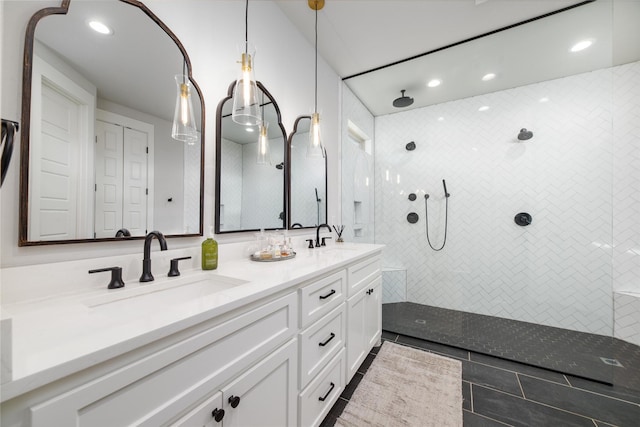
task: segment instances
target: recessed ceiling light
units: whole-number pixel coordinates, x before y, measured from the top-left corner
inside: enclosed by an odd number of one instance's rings
[[[245,127],[245,130],[248,132],[253,132],[256,130],[252,127],[247,127],[249,126]]]
[[[496,76],[496,74],[492,73],[487,73],[489,74],[485,74],[482,78],[483,81],[489,81],[495,78]]]
[[[437,120],[441,122],[445,120],[445,118],[441,116],[440,118],[439,116]]]
[[[488,106],[481,106],[478,110],[478,111],[482,111],[481,112],[489,110],[491,108]]]
[[[93,20],[88,22],[88,25],[95,31],[101,34],[108,35],[109,35],[113,34],[113,30],[105,24],[99,21]]]
[[[431,88],[439,86],[441,83],[442,82],[438,79],[431,79],[427,84],[427,86]]]
[[[549,98],[547,97],[542,97],[544,98],[540,98],[539,101],[540,103],[544,103],[549,101]]]
[[[570,51],[573,52],[578,52],[588,48],[589,47],[593,44],[593,40],[582,40],[571,47]]]

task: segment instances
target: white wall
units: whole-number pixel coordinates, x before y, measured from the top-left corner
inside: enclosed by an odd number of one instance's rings
[[[230,83],[238,77],[237,46],[244,41],[244,3],[237,1],[209,1],[188,0],[177,2],[152,0],[144,2],[180,39],[189,55],[193,68],[193,75],[202,90],[205,104],[205,194],[204,225],[213,224],[214,209],[215,145],[215,115],[218,102],[225,97]],[[285,129],[290,132],[297,116],[313,112],[314,80],[314,47],[301,36],[276,5],[270,1],[251,2],[249,17],[249,39],[258,48],[255,62],[256,78],[262,82],[279,104]],[[19,143],[1,193],[2,217],[1,267],[118,255],[127,253],[136,254],[142,251],[142,242],[99,243],[36,247],[18,247],[18,197]],[[4,1],[2,24],[2,63],[1,76],[2,98],[0,108],[3,118],[20,121],[22,60],[26,26],[31,15],[41,8],[60,5],[58,1]],[[340,131],[339,110],[340,78],[320,57],[318,77],[319,109],[322,116],[324,140],[328,151],[329,205],[329,218],[340,216],[338,151]],[[180,238],[169,240],[169,248],[187,247],[200,244],[201,238]],[[252,239],[251,233],[217,236],[220,243]],[[313,23],[313,13],[309,14],[309,23]]]
[[[639,287],[638,221],[640,137],[638,90],[640,78],[640,63],[636,63],[376,118],[376,243],[389,244],[384,254],[385,267],[407,268],[408,301],[608,335],[613,333],[613,289]],[[429,193],[429,233],[433,244],[439,246],[444,238],[445,212],[442,179],[446,179],[450,194],[447,242],[441,253],[429,249],[425,233],[425,193]],[[530,212],[534,222],[528,227],[517,226],[513,219],[518,212]],[[519,143],[516,137],[521,127],[535,132],[531,140]],[[417,224],[409,224],[405,217],[412,211],[421,217]],[[411,153],[404,147],[411,140],[418,145]],[[614,111],[614,86],[616,95],[627,94],[623,103],[616,99]],[[623,253],[625,264],[614,262],[614,255]],[[413,203],[406,198],[411,191],[419,196]],[[491,108],[479,113],[482,104]]]
[[[375,224],[374,205],[375,194],[372,190],[374,186],[374,179],[371,179],[370,186],[363,186],[363,174],[374,177],[374,160],[373,156],[375,142],[374,117],[364,106],[347,86],[343,85],[342,137],[341,156],[342,165],[341,170],[342,207],[341,222],[345,227],[342,237],[346,241],[353,241],[365,243],[374,243]],[[349,125],[357,129],[360,137],[370,140],[370,146],[368,154],[363,146],[352,141],[349,135]],[[362,214],[359,219],[355,218],[354,203],[357,199],[360,203]]]

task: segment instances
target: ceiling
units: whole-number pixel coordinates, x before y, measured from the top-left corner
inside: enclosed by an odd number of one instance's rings
[[[328,0],[318,15],[318,51],[355,94],[375,116],[426,106],[580,73],[640,59],[640,31],[636,23],[640,21],[640,2],[635,0],[601,0],[583,5],[579,0],[370,0]],[[314,14],[305,1],[281,0],[276,2],[302,34],[313,44],[314,38]],[[358,74],[441,48],[576,5],[577,7],[408,61],[365,74]],[[595,42],[589,49],[571,55],[568,48],[585,37]],[[399,109],[391,104],[403,91],[415,100],[411,106]],[[480,78],[489,72],[496,73],[496,78],[487,83]],[[442,82],[438,87],[428,88],[425,84],[432,79],[438,79]]]
[[[52,53],[47,54],[47,49],[40,54],[54,55],[65,62],[95,86],[100,99],[171,121],[173,117],[177,90],[173,75],[182,74],[184,58],[176,43],[151,19],[140,8],[118,1],[71,1],[67,14],[51,15],[39,20],[34,37]],[[101,35],[89,29],[87,23],[94,18],[112,27],[113,35]],[[201,130],[200,121],[201,117],[198,93],[192,90],[197,128]]]

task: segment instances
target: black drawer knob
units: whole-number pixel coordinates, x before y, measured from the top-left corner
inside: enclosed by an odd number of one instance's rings
[[[221,422],[224,417],[225,411],[222,409],[217,408],[212,411],[212,416],[216,422]]]
[[[233,396],[233,395],[229,397],[228,401],[230,405],[232,408],[236,408],[239,405],[240,401],[240,397],[238,396]]]

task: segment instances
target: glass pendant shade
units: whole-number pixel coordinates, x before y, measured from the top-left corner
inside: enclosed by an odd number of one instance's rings
[[[257,146],[257,164],[266,165],[271,165],[270,150],[268,134],[268,122],[263,122],[260,127],[260,133]]]
[[[309,144],[308,142],[306,157],[323,157],[323,149],[321,139],[320,124],[320,120],[319,113],[313,113],[311,120],[311,125],[309,133]]]
[[[194,111],[191,94],[191,89],[189,80],[186,75],[176,75],[175,79],[177,87],[177,95],[171,135],[173,139],[187,143],[191,145],[195,143],[198,139],[198,135],[196,127]]]
[[[258,101],[258,90],[253,70],[252,55],[246,52],[241,56],[241,74],[236,83],[233,95],[233,101],[232,120],[240,125],[251,126],[255,126],[261,124],[260,109],[260,105]]]

